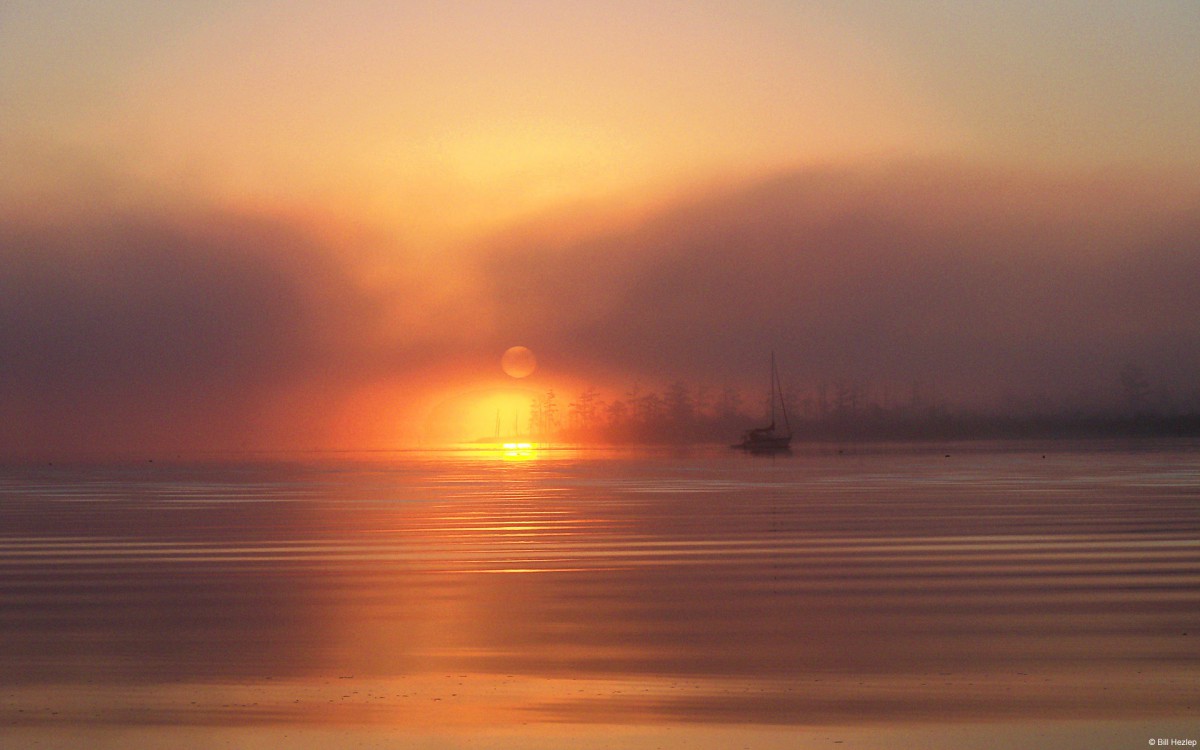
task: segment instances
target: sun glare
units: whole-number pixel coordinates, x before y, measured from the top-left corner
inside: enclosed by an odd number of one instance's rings
[[[512,461],[531,460],[538,457],[539,444],[532,442],[508,442],[501,444],[500,451],[501,458]]]
[[[536,442],[478,442],[467,445],[463,452],[470,457],[485,460],[498,460],[506,462],[524,462],[538,459],[542,454],[543,444]]]

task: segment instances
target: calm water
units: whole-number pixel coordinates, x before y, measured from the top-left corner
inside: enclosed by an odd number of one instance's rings
[[[581,747],[1143,747],[1156,738],[1200,738],[1200,446],[1170,442],[1153,446],[973,445],[803,450],[790,457],[760,458],[724,450],[665,452],[409,453],[173,465],[43,466],[0,469],[0,746],[289,747]]]

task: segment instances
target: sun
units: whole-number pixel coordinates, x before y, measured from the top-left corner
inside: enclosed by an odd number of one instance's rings
[[[513,346],[506,350],[501,358],[501,367],[505,373],[514,378],[518,379],[527,377],[537,369],[537,359],[531,350],[523,346]]]

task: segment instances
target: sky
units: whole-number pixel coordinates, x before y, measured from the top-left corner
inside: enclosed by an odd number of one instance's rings
[[[878,390],[921,386],[947,402],[996,409],[1036,403],[1102,408],[1119,398],[1119,373],[1137,365],[1162,399],[1185,409],[1200,400],[1200,169],[1200,6],[1193,2],[744,2],[70,2],[13,0],[0,7],[0,455],[414,446],[457,409],[492,415],[553,387],[565,400],[590,385],[615,394],[674,382],[755,389],[774,349],[792,389],[849,379]],[[519,381],[500,370],[502,352],[518,344],[535,351],[539,370]]]

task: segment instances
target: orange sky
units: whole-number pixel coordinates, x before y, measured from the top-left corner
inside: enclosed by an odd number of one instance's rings
[[[929,380],[953,397],[1036,396],[1103,401],[1123,363],[1143,362],[1178,399],[1192,398],[1198,342],[1191,321],[1200,242],[1197,218],[1200,14],[1194,2],[983,3],[957,9],[938,3],[595,3],[230,3],[74,2],[8,3],[0,11],[0,223],[4,405],[10,414],[0,448],[52,453],[85,447],[407,446],[420,438],[432,411],[466,393],[514,384],[498,369],[499,354],[514,343],[533,346],[543,364],[528,388],[657,387],[669,381],[751,384],[768,349],[777,348],[799,382],[848,376],[875,382]]]

